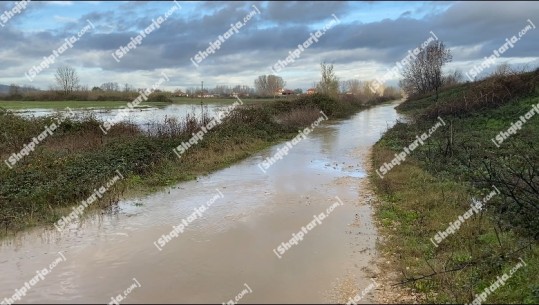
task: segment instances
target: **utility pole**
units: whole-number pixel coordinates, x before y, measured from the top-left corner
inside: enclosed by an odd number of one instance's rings
[[[204,119],[204,115],[203,102],[202,97],[203,99],[203,81],[201,81],[201,102],[200,100],[201,106],[202,120]]]

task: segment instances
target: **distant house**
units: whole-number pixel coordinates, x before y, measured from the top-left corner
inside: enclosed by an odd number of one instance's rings
[[[273,94],[276,95],[282,95],[282,92],[285,90],[282,88],[277,88],[279,89],[275,90]]]
[[[176,90],[174,93],[174,96],[181,97],[186,97],[189,95],[180,90]]]
[[[248,93],[242,93],[232,92],[230,95],[230,97],[250,97],[250,94]]]
[[[314,88],[310,88],[307,90],[307,94],[312,94],[316,93],[316,89]]]
[[[281,95],[294,95],[295,93],[294,91],[287,89],[283,90],[282,89]]]

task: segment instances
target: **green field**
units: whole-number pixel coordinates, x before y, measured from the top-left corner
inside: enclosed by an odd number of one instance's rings
[[[0,107],[11,110],[32,109],[63,109],[67,107],[74,108],[95,108],[110,109],[119,108],[126,105],[127,103],[123,101],[0,101]],[[163,107],[167,105],[167,103],[162,103],[154,102],[150,104],[148,103],[144,105],[150,105],[156,107]]]
[[[32,109],[62,109],[69,107],[74,109],[89,108],[114,109],[126,106],[127,102],[123,101],[0,101],[0,107],[11,110]],[[233,98],[206,98],[202,100],[203,104],[225,104],[232,103],[236,100]],[[177,98],[172,98],[173,102],[172,104],[198,104],[202,101],[200,98],[191,98],[175,97]],[[172,103],[160,102],[144,102],[139,105],[142,107],[164,107]],[[273,99],[242,99],[244,104],[253,104],[269,102],[273,101]]]

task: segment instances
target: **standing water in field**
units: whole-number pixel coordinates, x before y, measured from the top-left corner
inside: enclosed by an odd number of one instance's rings
[[[132,123],[146,131],[152,123],[164,123],[166,119],[176,118],[180,120],[190,115],[200,119],[203,111],[207,116],[212,117],[224,108],[232,104],[237,100],[231,99],[230,103],[212,104],[197,105],[191,104],[174,104],[166,106],[162,108],[150,107],[140,107],[132,109],[127,109],[128,115],[124,116],[124,121]],[[114,119],[119,113],[119,109],[95,109],[88,108],[84,109],[73,109],[73,112],[79,117],[92,116],[101,121],[106,121],[110,119]],[[39,109],[27,109],[23,110],[14,110],[13,113],[26,117],[40,117],[52,115],[58,112],[64,112],[63,110]]]

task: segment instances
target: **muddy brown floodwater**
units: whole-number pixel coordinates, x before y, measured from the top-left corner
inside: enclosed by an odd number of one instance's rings
[[[366,177],[363,162],[367,151],[398,118],[394,107],[397,103],[389,103],[361,112],[346,120],[325,123],[289,151],[288,155],[274,164],[264,174],[257,164],[274,155],[283,144],[274,146],[228,168],[144,197],[121,201],[115,213],[97,213],[81,223],[73,223],[61,232],[54,229],[35,229],[3,241],[0,247],[0,302],[26,287],[20,303],[107,303],[121,294],[124,303],[221,303],[231,301],[242,303],[297,303],[346,302],[357,293],[365,290],[372,283],[366,271],[375,257],[376,231],[372,221],[370,206],[361,200],[363,192],[360,181]],[[277,246],[288,241],[321,213],[325,213],[326,217],[304,231],[303,239],[283,253]],[[158,241],[162,236],[180,228],[181,223],[184,228],[175,238]],[[339,200],[344,203],[327,214],[328,208]],[[372,302],[372,294],[368,293],[360,302]],[[190,216],[197,207],[200,212],[196,216]],[[207,208],[201,212],[200,207],[208,204]]]

